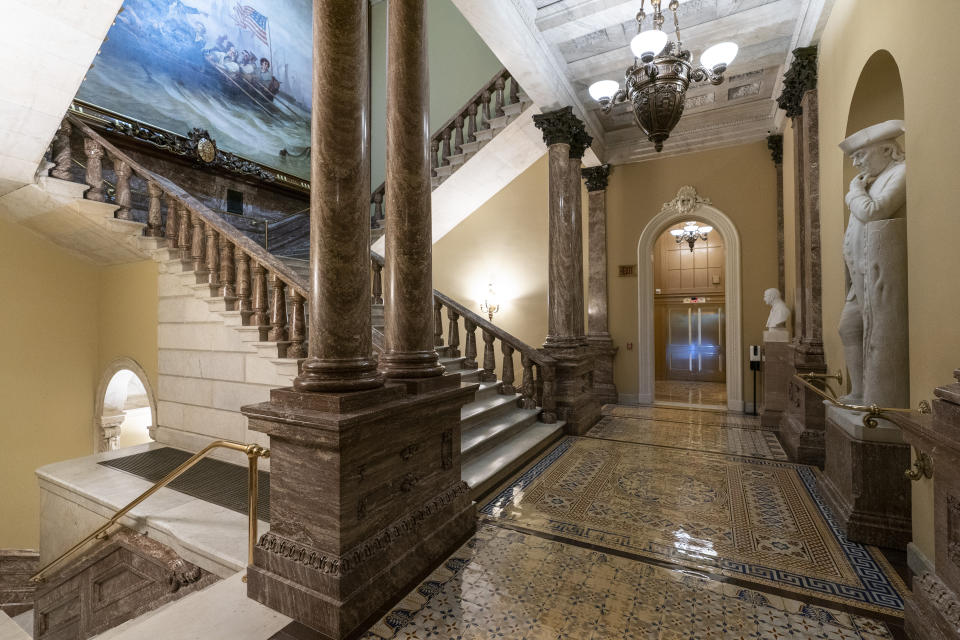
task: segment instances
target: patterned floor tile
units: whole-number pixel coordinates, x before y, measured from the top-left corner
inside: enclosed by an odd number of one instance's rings
[[[674,402],[697,405],[725,406],[727,401],[726,388],[725,383],[669,380],[655,380],[655,401],[660,402]]]
[[[492,523],[506,523],[532,531],[586,543],[631,556],[654,558],[720,575],[809,595],[891,615],[902,615],[904,586],[873,549],[846,540],[817,493],[814,469],[784,462],[584,438],[565,438],[549,453],[480,509]]]
[[[602,414],[620,417],[635,418],[679,423],[741,428],[761,428],[759,417],[726,411],[654,406],[640,406],[604,405]]]
[[[889,640],[893,637],[881,622],[820,608],[742,588],[730,589],[703,576],[664,568],[494,526],[482,525],[475,536],[456,552],[437,575],[431,576],[415,593],[432,593],[414,610],[402,607],[390,612],[363,636],[367,640],[472,640],[502,638],[517,640],[588,640],[749,639],[754,640],[820,638],[827,640]],[[477,587],[484,585],[499,587],[492,589]],[[541,580],[549,575],[553,582]]]
[[[609,416],[605,416],[585,435],[595,438],[661,446],[755,457],[787,461],[787,457],[774,432],[700,424],[681,424],[642,419]]]

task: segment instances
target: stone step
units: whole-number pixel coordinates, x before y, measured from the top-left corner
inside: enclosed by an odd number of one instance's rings
[[[167,246],[167,241],[165,237],[139,236],[136,240],[139,247],[143,250],[151,253]]]
[[[284,376],[296,377],[299,373],[299,360],[295,358],[276,358],[271,360],[271,363],[275,365],[277,369],[277,373]]]
[[[23,629],[10,617],[2,611],[0,611],[0,639],[5,640],[29,640],[33,637]]]
[[[515,408],[509,412],[490,420],[485,421],[480,425],[461,433],[461,448],[462,464],[466,464],[484,452],[488,451],[509,439],[525,427],[537,422],[540,411],[536,409],[525,409]]]
[[[242,326],[242,314],[238,309],[233,311],[219,311],[218,313],[223,319],[225,326],[238,327]]]
[[[261,335],[260,328],[256,326],[238,326],[233,329],[238,332],[240,339],[244,342],[250,343],[261,342]]]
[[[471,498],[476,499],[487,493],[516,473],[563,435],[563,422],[548,424],[534,422],[507,439],[462,466],[461,478],[470,488]]]
[[[289,341],[274,342],[266,341],[259,341],[251,343],[260,356],[269,359],[285,359],[286,350],[290,343]]]
[[[504,395],[498,394],[493,396],[480,399],[465,405],[461,410],[461,433],[465,433],[470,429],[509,412],[516,407],[519,394]]]
[[[480,382],[480,388],[475,392],[474,401],[483,400],[499,395],[499,390],[501,386],[500,381],[496,381],[492,382]],[[477,384],[476,380],[472,381],[465,381],[461,383],[461,386],[467,386]]]

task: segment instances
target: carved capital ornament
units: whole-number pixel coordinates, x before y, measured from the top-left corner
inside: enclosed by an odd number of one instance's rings
[[[608,183],[608,179],[611,168],[610,164],[605,164],[597,166],[581,168],[581,175],[585,182],[588,191],[590,192],[606,190]]]
[[[817,88],[817,46],[796,48],[793,52],[794,57],[790,67],[784,75],[782,92],[777,101],[778,106],[786,111],[788,117],[793,118],[802,114],[802,100],[805,93]]]
[[[544,142],[548,147],[558,144],[566,144],[573,147],[574,143],[581,141],[578,137],[583,129],[583,123],[574,115],[571,105],[556,110],[534,115],[533,120],[535,127],[541,130]]]

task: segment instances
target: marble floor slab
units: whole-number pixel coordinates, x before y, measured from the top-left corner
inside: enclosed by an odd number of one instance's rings
[[[655,402],[668,402],[695,405],[718,406],[726,406],[727,401],[726,384],[722,382],[708,382],[669,380],[655,380]]]
[[[604,415],[642,419],[655,420],[661,422],[672,422],[727,427],[761,429],[760,417],[734,412],[698,409],[649,406],[605,405],[602,411]]]
[[[700,424],[671,423],[644,419],[604,416],[585,436],[594,438],[702,451],[722,453],[784,461],[789,459],[774,432]]]
[[[876,549],[847,541],[819,496],[815,468],[785,462],[586,438],[568,437],[481,508],[481,513],[491,522],[578,542],[628,557],[646,558],[697,569],[708,573],[901,617],[905,587]]]
[[[420,585],[362,636],[363,640],[483,640],[499,638],[534,640],[608,640],[751,639],[885,640],[894,638],[884,622],[715,580],[693,571],[673,570],[490,525],[479,527],[477,534]]]

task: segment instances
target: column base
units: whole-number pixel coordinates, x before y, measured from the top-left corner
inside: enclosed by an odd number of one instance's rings
[[[793,374],[811,372],[824,373],[826,368],[823,358],[822,349],[813,349],[810,345],[794,342],[788,348],[793,351],[792,360],[792,369],[787,370],[789,382],[786,405],[780,424],[780,434],[782,445],[792,461],[815,466],[823,467],[825,459],[824,436],[824,407],[822,398],[793,378]],[[788,352],[787,357],[789,362],[791,357]]]
[[[912,597],[907,599],[905,605],[905,630],[909,638],[916,640],[960,640],[960,597],[953,591],[932,571],[913,578]]]
[[[761,426],[768,428],[777,428],[781,422],[788,403],[788,391],[794,370],[793,365],[793,352],[789,343],[781,341],[769,341],[765,340],[763,345],[762,400],[760,411]]]
[[[474,396],[476,385],[460,388],[458,375],[409,381],[419,394],[409,395],[406,382],[348,394],[302,393],[292,389],[273,389],[270,402],[243,408],[251,429],[269,434],[271,451],[271,530],[259,539],[248,575],[248,596],[292,618],[316,632],[317,639],[340,640],[350,637],[405,595],[414,583],[432,571],[475,530],[475,509],[466,486],[460,479],[460,408]]]
[[[589,347],[563,348],[546,348],[542,351],[556,360],[556,389],[555,394],[558,418],[565,421],[565,432],[570,435],[583,435],[600,419],[600,403],[593,391],[593,382],[595,359]]]
[[[821,493],[849,540],[888,548],[905,549],[912,538],[910,482],[903,475],[910,466],[910,446],[903,441],[900,429],[882,418],[878,427],[870,430],[862,425],[863,413],[849,411],[831,406],[826,408],[826,458]]]
[[[614,359],[618,349],[614,346],[609,334],[605,335],[591,335],[587,337],[589,347],[594,357],[595,363],[593,378],[593,392],[599,404],[617,404],[619,396],[614,380]]]

